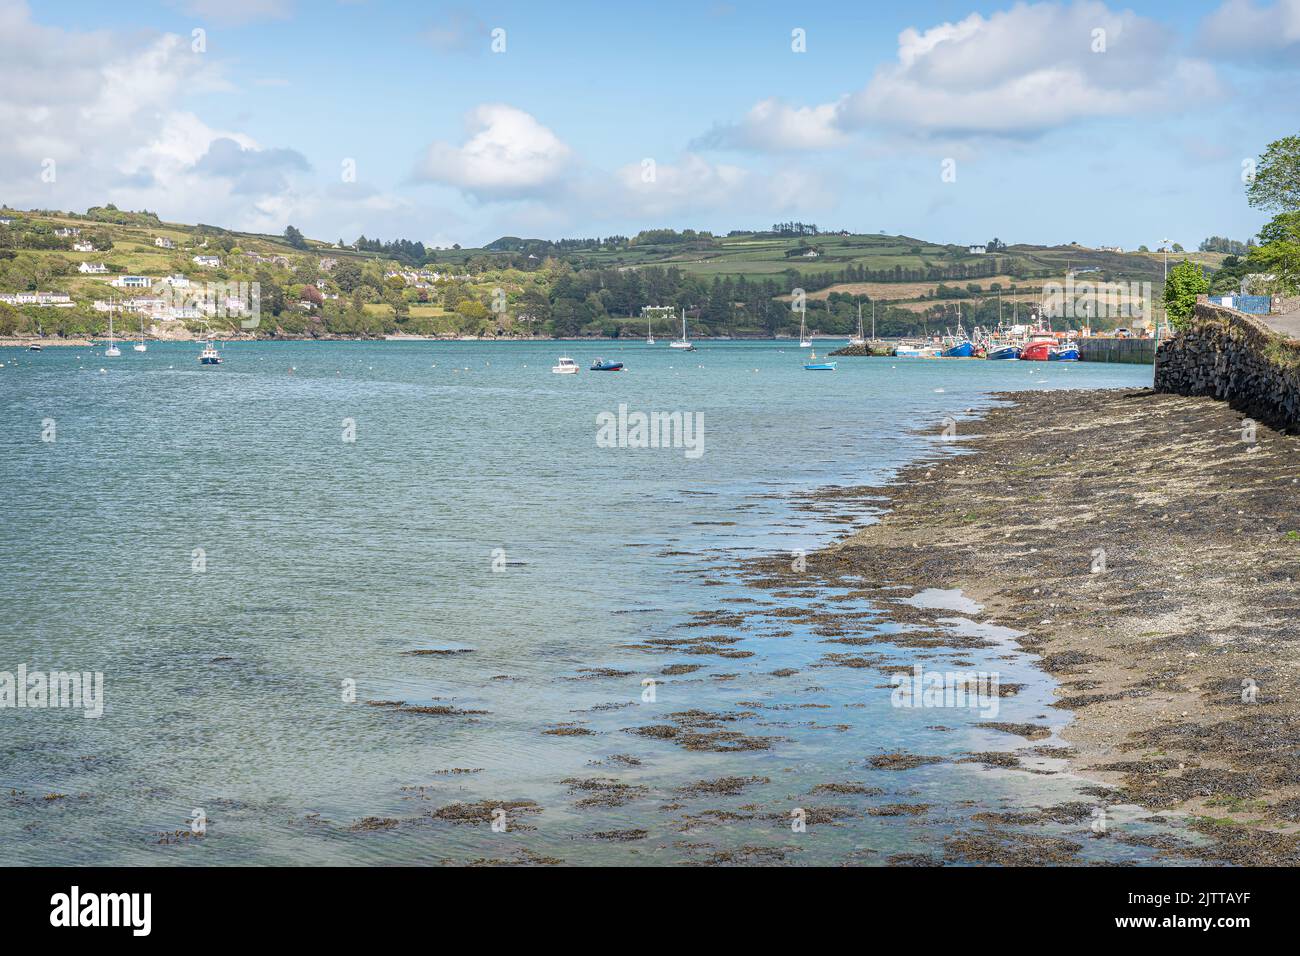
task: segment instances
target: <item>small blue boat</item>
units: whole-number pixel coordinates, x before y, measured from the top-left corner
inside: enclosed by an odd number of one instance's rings
[[[945,348],[941,353],[942,357],[957,357],[968,358],[973,356],[975,349],[974,344],[969,341],[965,341],[958,344]]]
[[[810,353],[810,361],[804,365],[804,370],[817,371],[834,371],[837,363],[833,362],[817,362],[815,350]]]
[[[1053,348],[1049,350],[1048,361],[1080,361],[1080,352],[1077,346],[1073,343],[1068,342],[1058,348]]]
[[[1019,346],[1013,345],[997,348],[989,352],[986,356],[988,360],[1019,360],[1021,350]]]
[[[621,371],[624,367],[624,363],[620,362],[609,362],[601,358],[597,358],[589,368],[593,371]]]

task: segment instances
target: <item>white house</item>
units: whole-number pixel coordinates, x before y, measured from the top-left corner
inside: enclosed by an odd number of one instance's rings
[[[175,248],[175,243],[170,238],[159,236],[154,239],[155,246],[166,249],[171,249]]]
[[[208,255],[195,255],[192,260],[200,266],[213,268],[221,266],[221,260],[218,256]]]
[[[110,285],[120,288],[150,288],[153,280],[150,277],[137,275],[124,275],[116,278],[110,282]]]
[[[72,246],[73,250],[79,252],[94,252],[95,250],[93,243],[86,241],[77,241]]]
[[[819,254],[815,249],[810,249],[803,253],[801,257],[808,258],[815,258],[819,256]]]
[[[0,225],[9,226],[15,221],[11,218],[5,217],[0,217]]]
[[[63,227],[54,229],[54,235],[61,238],[66,238],[79,236],[81,231],[79,228],[71,227]]]
[[[986,245],[970,245],[968,248],[968,254],[977,254],[981,255],[986,254]]]
[[[182,274],[174,274],[166,277],[160,281],[175,288],[188,288],[191,284],[189,279]]]
[[[108,270],[107,266],[102,263],[92,263],[84,260],[78,267],[79,272],[85,274],[106,274]]]
[[[0,302],[12,305],[32,305],[44,307],[74,307],[69,295],[63,293],[41,292],[36,292],[0,293]]]

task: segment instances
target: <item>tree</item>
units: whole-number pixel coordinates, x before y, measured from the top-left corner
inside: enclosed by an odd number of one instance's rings
[[[1300,136],[1289,136],[1270,143],[1256,166],[1253,179],[1247,189],[1248,201],[1252,207],[1279,212],[1300,210]]]
[[[1274,276],[1271,284],[1277,292],[1287,295],[1300,295],[1300,210],[1280,213],[1260,230],[1259,236],[1261,245],[1251,250],[1246,262],[1250,271]]]
[[[1164,290],[1164,301],[1167,315],[1171,323],[1177,328],[1183,328],[1189,323],[1196,303],[1196,296],[1209,292],[1209,282],[1200,266],[1185,259],[1171,269]]]
[[[307,249],[307,244],[305,238],[299,229],[291,225],[287,225],[284,231],[284,236],[287,242],[296,249]]]

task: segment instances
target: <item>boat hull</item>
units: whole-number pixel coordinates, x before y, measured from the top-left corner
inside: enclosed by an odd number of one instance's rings
[[[206,357],[198,359],[201,365],[220,365],[222,360],[219,358],[211,358]]]
[[[602,364],[594,364],[590,367],[589,371],[596,371],[613,372],[622,371],[624,367],[623,363],[604,363]]]
[[[990,352],[986,356],[988,360],[1017,360],[1021,358],[1021,349],[1017,346],[1007,346],[1005,347],[996,349]]]
[[[837,363],[830,362],[832,363],[811,363],[803,365],[805,370],[814,371],[834,371]]]
[[[968,358],[974,356],[975,346],[970,342],[965,342],[943,350],[941,354],[944,357],[953,357]]]
[[[1025,361],[1048,361],[1053,346],[1049,343],[1033,343],[1024,348],[1020,356],[1020,360]]]
[[[1065,347],[1067,348],[1053,349],[1049,352],[1048,361],[1078,361],[1081,357],[1078,349],[1074,347]]]

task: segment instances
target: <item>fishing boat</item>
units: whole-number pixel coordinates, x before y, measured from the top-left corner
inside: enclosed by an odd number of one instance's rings
[[[625,363],[608,361],[598,357],[589,368],[593,371],[622,371]]]
[[[42,352],[42,345],[38,343],[33,343],[28,346],[27,350],[33,352]]]
[[[1080,351],[1076,343],[1067,340],[1066,342],[1058,346],[1049,349],[1048,358],[1049,361],[1076,361],[1080,360]]]
[[[681,338],[670,342],[669,346],[670,348],[694,351],[696,347],[687,339],[686,320],[684,307],[681,311],[682,329]]]
[[[570,357],[566,356],[562,356],[557,359],[557,364],[551,368],[552,373],[559,374],[575,374],[579,372],[579,367],[575,361]]]
[[[202,365],[220,365],[222,360],[211,339],[208,339],[205,343],[199,357],[199,363]]]
[[[1050,354],[1057,344],[1056,337],[1049,331],[1040,330],[1034,332],[1028,337],[1021,351],[1020,359],[1024,361],[1049,361]]]
[[[1021,356],[1021,350],[1020,346],[1014,344],[998,345],[995,343],[991,343],[986,356],[987,360],[1018,360]]]
[[[804,365],[804,370],[817,371],[834,371],[836,367],[837,362],[818,362],[815,350],[810,352],[809,362]]]
[[[957,341],[954,339],[941,350],[942,357],[951,358],[957,357],[966,358],[972,357],[975,352],[975,344],[969,340]]]
[[[140,341],[132,347],[135,352],[147,352],[147,346],[144,340],[144,324],[142,318],[141,322],[140,333]]]

